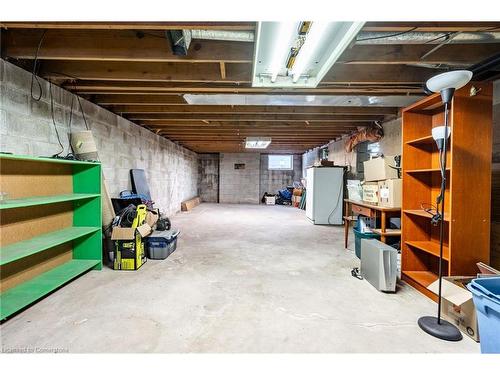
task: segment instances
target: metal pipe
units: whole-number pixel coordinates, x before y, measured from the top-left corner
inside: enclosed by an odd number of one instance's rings
[[[194,29],[190,30],[192,39],[217,40],[231,41],[246,42],[253,42],[255,37],[254,32],[250,31],[236,31],[214,30],[210,30]]]
[[[441,44],[445,42],[452,44],[500,43],[500,32],[485,31],[479,32],[461,32],[457,35],[452,35],[456,33],[422,32],[412,32],[402,33],[396,35],[390,32],[360,32],[357,37],[356,42],[357,45],[370,45],[377,44],[381,45],[394,44]]]

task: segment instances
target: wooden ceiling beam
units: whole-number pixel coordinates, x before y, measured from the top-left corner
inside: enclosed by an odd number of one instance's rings
[[[146,32],[130,30],[111,30],[107,31],[85,30],[49,30],[45,35],[38,55],[39,60],[97,61],[163,62],[217,63],[221,62],[238,63],[253,63],[253,43],[209,40],[192,40],[187,56],[177,56],[172,53],[170,45],[163,32]],[[5,56],[18,59],[34,59],[38,44],[42,34],[42,30],[10,30],[4,32],[2,49]]]
[[[362,30],[363,31],[397,32],[405,31],[417,27],[415,31],[428,32],[443,32],[466,31],[481,31],[493,28],[500,27],[500,22],[443,22],[439,22],[366,22]]]
[[[98,94],[96,95],[85,95],[87,99],[102,106],[123,105],[178,105],[183,106],[188,104],[181,94],[164,94],[154,95],[132,94],[128,95],[104,94]]]
[[[158,102],[157,105],[148,105],[145,103],[140,105],[110,105],[109,109],[116,112],[125,113],[172,113],[185,114],[199,113],[202,114],[210,113],[249,114],[326,114],[330,115],[334,114],[355,115],[395,115],[399,112],[397,107],[366,106],[367,107],[355,106],[298,106],[246,105],[162,105]],[[98,98],[97,103],[102,104]]]
[[[226,80],[221,79],[219,64],[195,63],[150,63],[128,62],[66,61],[54,61],[46,60],[41,64],[40,75],[45,78],[66,78],[70,77],[74,79],[85,80],[138,81],[173,82],[187,82],[194,83],[199,82],[210,84],[221,82],[238,83],[250,83],[252,64],[226,64]],[[421,84],[434,75],[440,72],[440,70],[402,65],[368,65],[336,64],[324,77],[321,84]]]
[[[227,82],[231,83],[250,82],[251,76],[251,64],[226,64],[226,80],[220,77],[219,63],[182,63],[176,62],[154,63],[129,62],[67,61],[58,61],[46,60],[41,63],[40,76],[50,79],[57,78],[88,80],[141,81],[180,82],[190,83],[199,82],[210,83]]]
[[[161,127],[189,127],[205,129],[208,128],[229,128],[233,127],[240,128],[267,128],[271,127],[288,129],[305,126],[313,128],[346,128],[367,126],[374,123],[372,121],[359,122],[347,121],[331,121],[327,122],[309,121],[309,125],[304,121],[293,122],[285,121],[226,121],[221,122],[217,121],[212,121],[208,123],[201,121],[187,120],[189,121],[157,120],[135,120],[136,123],[144,126]]]
[[[375,95],[379,96],[388,95],[410,95],[419,96],[424,95],[422,83],[412,85],[400,84],[369,85],[363,84],[321,84],[315,88],[299,88],[294,90],[256,87],[251,87],[250,84],[196,83],[131,81],[87,81],[73,80],[68,78],[61,85],[67,89],[85,95],[101,95],[105,94],[122,95],[154,95],[191,93],[192,94],[205,94],[214,93],[237,94],[300,95],[306,95],[310,94],[319,95]]]
[[[1,22],[0,27],[11,29],[72,29],[95,30],[167,30],[190,29],[225,30],[244,31],[250,31],[255,30],[255,22]]]
[[[474,64],[496,54],[500,49],[500,43],[492,44],[449,44],[443,46],[424,59],[420,58],[433,49],[436,45],[355,45],[351,48],[346,50],[339,59],[338,63],[349,64],[389,64],[393,65],[406,64],[443,64],[462,65],[466,66]]]
[[[257,122],[262,121],[274,121],[297,122],[311,121],[324,122],[365,122],[382,120],[384,115],[352,115],[336,114],[332,115],[328,114],[295,114],[291,115],[287,114],[238,114],[224,113],[220,114],[214,113],[153,113],[154,114],[147,113],[143,114],[139,113],[128,113],[127,116],[131,121],[142,120],[157,120],[161,122],[163,120],[169,120],[176,121],[180,120],[189,121],[193,120],[206,121],[253,121]],[[115,113],[123,113],[118,111]]]

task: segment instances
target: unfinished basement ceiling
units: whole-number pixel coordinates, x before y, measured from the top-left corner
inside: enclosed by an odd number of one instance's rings
[[[244,139],[248,136],[272,137],[272,142],[266,152],[277,153],[300,153],[377,121],[395,118],[400,108],[421,98],[425,81],[435,74],[459,67],[470,67],[498,54],[500,50],[500,22],[367,22],[352,45],[345,51],[316,88],[298,90],[251,87],[255,22],[237,22],[141,23],[58,22],[54,23],[2,23],[2,57],[31,71],[38,47],[38,74],[43,77],[196,152],[244,152]],[[192,30],[192,40],[185,57],[174,55],[165,35],[165,30]]]

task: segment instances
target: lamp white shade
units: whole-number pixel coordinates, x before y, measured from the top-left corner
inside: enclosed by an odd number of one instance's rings
[[[433,92],[440,92],[443,90],[453,88],[458,89],[464,86],[471,80],[473,73],[467,70],[458,70],[444,73],[437,75],[429,79],[426,84],[428,89]]]
[[[446,127],[444,126],[439,126],[432,128],[432,136],[435,141],[442,140],[446,139],[445,138],[445,131]],[[447,138],[449,138],[451,134],[451,129],[448,125],[447,127]]]

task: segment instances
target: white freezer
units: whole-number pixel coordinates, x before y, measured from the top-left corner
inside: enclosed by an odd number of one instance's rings
[[[341,167],[311,167],[306,170],[307,185],[306,202],[306,216],[315,224],[319,224],[342,225],[343,197],[343,178],[344,169]]]

